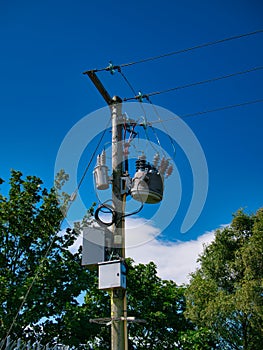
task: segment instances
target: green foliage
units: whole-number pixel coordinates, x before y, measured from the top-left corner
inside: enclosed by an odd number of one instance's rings
[[[144,319],[146,323],[128,323],[129,343],[129,349],[151,349],[155,350],[164,349],[175,349],[183,332],[188,329],[193,329],[191,324],[186,320],[183,314],[185,307],[184,292],[184,288],[178,286],[172,281],[163,281],[157,275],[156,267],[154,263],[134,265],[132,259],[127,259],[128,269],[128,284],[127,288],[128,304],[128,316],[134,316],[138,319]],[[62,343],[78,346],[79,343],[92,345],[94,349],[110,349],[110,327],[105,325],[90,324],[88,319],[105,318],[110,318],[110,294],[106,292],[97,290],[97,285],[96,276],[94,276],[94,283],[90,284],[85,299],[85,303],[81,306],[72,307],[68,309],[61,319],[60,339]]]
[[[133,316],[140,319],[145,319],[146,324],[139,324],[133,323],[129,325],[129,330],[130,340],[135,349],[174,349],[178,339],[178,333],[187,329],[189,325],[183,314],[185,306],[184,291],[184,287],[178,287],[175,282],[171,281],[162,280],[158,277],[155,264],[152,262],[146,265],[140,264],[134,266],[130,260],[128,274],[128,313]]]
[[[54,189],[48,190],[44,188],[41,180],[34,176],[28,176],[24,179],[19,171],[11,171],[10,188],[7,198],[0,194],[0,339],[4,339],[7,334],[34,340],[38,337],[44,343],[58,341],[75,349],[110,349],[110,326],[89,323],[89,319],[110,318],[110,294],[97,289],[98,282],[96,272],[90,272],[81,266],[81,247],[74,255],[68,248],[75,242],[83,227],[93,224],[94,203],[90,208],[81,223],[75,223],[73,230],[68,229],[62,235],[60,226],[71,200],[69,195],[61,190],[68,177],[62,170],[56,180]],[[131,259],[127,259],[128,271],[127,289],[128,303],[128,316],[134,316],[138,319],[144,319],[147,323],[132,323],[128,324],[129,340],[129,350],[162,349],[199,350],[230,349],[261,350],[263,314],[262,310],[263,246],[263,208],[254,215],[247,215],[242,211],[237,212],[230,226],[216,232],[214,242],[206,247],[199,261],[201,266],[192,276],[189,287],[179,287],[172,281],[161,280],[157,275],[155,263],[135,265]],[[84,303],[79,305],[77,299],[82,291],[86,291]],[[0,185],[4,182],[0,178]]]
[[[75,223],[75,230],[68,229],[61,235],[60,226],[71,198],[61,189],[68,176],[62,171],[56,179],[56,187],[49,191],[42,187],[42,181],[34,176],[28,176],[24,179],[21,172],[12,171],[10,181],[10,189],[7,197],[0,195],[0,326],[0,340],[10,333],[15,336],[34,340],[38,338],[43,343],[58,341],[78,349],[85,349],[90,346],[94,349],[110,349],[110,327],[90,323],[89,319],[110,317],[110,297],[108,293],[97,289],[97,274],[84,269],[80,264],[81,248],[74,254],[68,249],[75,241],[83,226],[93,223],[94,204],[88,211],[82,223]],[[137,318],[146,320],[146,324],[129,323],[130,349],[174,349],[180,340],[181,334],[192,327],[183,315],[185,307],[184,288],[177,286],[173,281],[164,281],[159,278],[154,263],[134,265],[132,260],[127,260],[129,273],[128,282],[128,314]],[[78,305],[77,298],[83,290],[87,291],[83,305]]]
[[[10,331],[18,337],[24,337],[26,333],[33,338],[35,333],[39,330],[45,334],[45,328],[50,326],[51,322],[56,327],[55,317],[63,312],[68,304],[77,305],[76,298],[85,287],[90,275],[80,266],[80,251],[73,255],[68,249],[76,239],[77,232],[70,230],[65,235],[59,234],[61,221],[64,215],[60,209],[63,203],[59,205],[56,191],[53,187],[50,191],[42,187],[42,181],[34,176],[27,176],[24,180],[20,171],[12,171],[10,181],[10,190],[7,198],[0,194],[0,323],[0,339],[5,337]],[[58,180],[58,185],[62,183]],[[34,334],[30,330],[34,329]]]
[[[105,317],[110,318],[110,297],[108,293],[103,291],[98,290],[98,280],[96,272],[92,272],[89,279],[86,282],[86,289],[88,289],[87,293],[85,296],[83,305],[75,305],[71,303],[67,303],[63,313],[60,314],[56,319],[56,327],[51,323],[48,329],[48,333],[53,335],[53,337],[58,337],[58,340],[62,343],[68,345],[73,349],[88,349],[91,344],[93,349],[110,349],[110,327],[106,326],[102,326],[94,323],[90,323],[90,319],[100,318]]]
[[[187,314],[193,322],[201,327],[206,327],[218,335],[218,341],[224,349],[237,349],[252,350],[261,349],[263,338],[262,329],[263,315],[262,311],[263,299],[262,281],[263,275],[263,208],[254,215],[246,215],[242,210],[236,213],[230,226],[216,232],[214,242],[205,248],[204,252],[200,258],[201,268],[193,274],[191,282],[186,292],[187,304]]]
[[[218,349],[215,336],[212,331],[206,328],[200,327],[197,329],[189,329],[183,332],[180,332],[179,337],[179,341],[180,347],[178,347],[179,349],[192,350],[209,350]]]

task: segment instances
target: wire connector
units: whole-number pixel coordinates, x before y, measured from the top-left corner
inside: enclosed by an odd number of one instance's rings
[[[110,61],[109,64],[109,66],[105,69],[110,72],[111,76],[112,75],[115,73],[115,69],[119,67],[113,65],[112,61]]]
[[[143,95],[141,91],[139,91],[137,97],[136,95],[136,99],[140,100],[139,101],[139,102],[143,102],[144,95]]]

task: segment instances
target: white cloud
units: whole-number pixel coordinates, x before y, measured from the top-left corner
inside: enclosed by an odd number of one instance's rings
[[[166,243],[160,241],[156,239],[156,234],[159,231],[154,227],[147,223],[142,224],[139,229],[129,230],[126,241],[126,255],[134,259],[136,263],[143,263],[145,264],[152,261],[157,265],[158,275],[163,279],[173,280],[178,284],[188,283],[189,279],[189,274],[195,271],[198,266],[197,261],[198,255],[203,252],[203,244],[209,244],[214,238],[214,231],[204,233],[195,240],[191,240],[186,242]],[[134,242],[134,237],[130,237],[133,235],[136,237],[140,236],[141,245],[134,246],[132,243]],[[130,219],[126,221],[129,227],[129,221],[136,220],[144,220],[140,219]]]
[[[77,253],[77,252],[79,248],[82,244],[83,240],[83,236],[81,235],[80,234],[77,238],[77,239],[72,246],[69,247],[70,252],[73,254]]]
[[[189,274],[195,271],[198,266],[197,259],[203,250],[203,245],[211,243],[214,238],[214,231],[204,233],[195,240],[171,242],[162,242],[156,238],[160,234],[160,230],[154,226],[151,222],[141,218],[126,218],[126,257],[130,257],[137,263],[141,263],[145,264],[153,261],[157,266],[158,275],[163,279],[173,280],[179,285],[189,282]],[[82,236],[79,236],[74,245],[70,247],[70,252],[75,253],[78,249],[78,248],[82,243]]]

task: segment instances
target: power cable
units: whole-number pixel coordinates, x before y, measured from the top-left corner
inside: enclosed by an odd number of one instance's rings
[[[118,69],[118,71],[121,75],[127,84],[130,88],[132,92],[136,95],[137,93],[130,82],[124,74],[121,69]]]
[[[0,349],[1,350],[3,347],[14,326],[15,325],[20,312],[24,305],[32,289],[32,288],[36,281],[40,272],[41,272],[44,262],[51,249],[52,246],[57,235],[58,234],[55,234],[50,243],[42,259],[38,265],[32,281],[29,286],[26,292],[15,316],[13,319],[11,324],[9,328],[3,341],[3,344],[1,348]],[[66,216],[66,214],[64,214],[63,219],[61,220],[61,224],[63,222]],[[51,226],[49,222],[46,223]]]
[[[144,127],[145,136],[150,143],[151,147],[158,153],[158,151],[153,145],[150,141],[150,140],[147,129],[147,125],[148,125],[146,112],[144,107],[142,103],[143,102],[143,98],[138,98],[139,102],[141,102],[140,104],[144,117],[143,116],[144,123],[142,123],[139,125]],[[126,76],[122,71],[120,67],[119,66],[118,71],[121,75],[133,93],[136,95],[136,92],[133,86],[130,82]],[[153,127],[152,130],[160,147],[161,147],[160,141]],[[138,96],[142,96],[140,92]]]
[[[179,116],[171,118],[164,119],[152,121],[149,123],[153,124],[162,123],[173,120],[182,119],[183,119],[195,116],[202,115],[215,112],[222,111],[235,108],[241,107],[254,104],[261,103],[263,102],[263,99],[257,99],[259,100],[254,100],[241,103],[237,104],[220,107],[213,109],[196,112],[182,115],[179,118]]]
[[[12,321],[12,322],[7,332],[3,342],[3,346],[1,346],[0,350],[2,349],[4,345],[6,340],[10,334],[15,324],[20,312],[24,305],[32,289],[33,285],[34,285],[43,266],[45,260],[51,249],[55,239],[57,236],[57,232],[52,239],[43,257],[38,265],[37,269],[32,281],[29,286],[25,294],[16,314]],[[83,174],[78,184],[76,189],[71,196],[72,200],[69,200],[69,203],[66,209],[60,222],[60,226],[61,226],[66,217],[69,210],[82,183],[92,162],[105,134],[111,120],[111,118],[110,118],[93,153],[88,164],[85,169]],[[49,222],[46,223],[51,227],[51,226]],[[65,245],[67,242],[66,240]]]
[[[168,53],[151,57],[144,59],[127,63],[125,64],[121,64],[120,67],[126,67],[151,61],[171,56],[187,52],[206,47],[234,40],[249,36],[255,35],[263,32],[263,28],[259,30],[234,36],[214,41],[209,42],[184,49],[175,51]]]
[[[118,71],[121,75],[134,94],[136,95],[135,89],[134,88],[126,76],[122,71],[120,67],[118,70]],[[146,137],[150,143],[150,139],[146,128],[147,126],[147,121],[146,112],[142,104],[140,104],[144,115],[144,129]],[[160,141],[156,131],[152,126],[150,126],[153,133],[155,137],[160,148],[162,149]],[[149,97],[147,97],[148,102],[151,104],[154,111],[158,118],[159,119],[161,119],[155,106],[151,101]],[[173,159],[174,158],[175,158],[176,151],[175,147],[174,142],[170,136],[169,135],[170,142],[171,142],[174,153]],[[168,136],[169,134],[169,133],[165,125],[163,125],[164,129],[167,133]],[[157,149],[151,144],[152,148],[156,151],[155,152],[159,153]],[[140,98],[139,101],[142,102],[142,98]],[[141,94],[141,92],[139,96],[143,96]],[[164,155],[165,156],[164,152],[162,151]]]
[[[199,49],[231,41],[259,34],[263,32],[263,29],[261,29],[254,31],[245,33],[238,35],[228,37],[221,39],[200,44],[187,48],[160,55],[155,56],[139,60],[126,63],[117,66],[111,65],[105,68],[97,69],[92,70],[95,72],[106,71],[111,71],[111,73],[114,69],[118,69],[120,67],[127,67],[156,60],[175,55],[188,52]]]
[[[174,143],[174,141],[170,135],[169,136],[169,131],[167,129],[165,124],[163,123],[162,122],[161,118],[158,111],[156,107],[152,102],[148,96],[147,99],[149,103],[150,103],[155,113],[159,120],[162,124],[164,129],[166,132],[166,133],[169,137],[169,139],[171,143],[173,150],[173,157],[175,160],[176,151],[176,147]],[[154,129],[152,126],[151,127]]]
[[[94,158],[103,139],[111,121],[111,118],[110,118],[105,128],[104,129],[103,133],[102,133],[99,141],[90,159],[88,164],[85,169],[81,178],[77,186],[77,190],[76,188],[75,192],[79,190],[80,186],[81,186],[84,179]]]
[[[128,98],[124,98],[123,101],[137,100],[140,99],[145,98],[149,98],[150,96],[154,96],[178,90],[196,86],[205,84],[225,79],[231,78],[236,76],[250,73],[256,71],[262,70],[263,66],[258,66],[260,67],[256,67],[242,71],[237,72],[229,74],[222,76],[216,77],[201,81],[199,81],[183,85],[182,85],[167,89],[153,92],[147,94],[139,95],[132,97]]]
[[[110,226],[116,223],[117,214],[113,206],[110,205],[106,203],[107,201],[98,206],[98,207],[95,212],[94,217],[98,224],[105,227],[106,226]],[[111,221],[107,221],[107,222],[102,220],[99,215],[100,212],[104,213],[110,213],[111,215]]]
[[[117,213],[113,206],[112,206],[106,203],[109,201],[107,201],[99,205],[94,214],[94,217],[98,224],[103,227],[107,226],[111,226],[114,224],[116,225],[121,221],[117,221]],[[141,199],[141,203],[140,207],[129,213],[127,213],[121,216],[122,217],[118,220],[122,220],[123,218],[131,216],[136,214],[140,212],[143,208],[144,204],[142,200]],[[104,214],[111,214],[111,221],[103,221],[100,217],[100,212],[102,212]]]
[[[133,86],[130,82],[126,76],[122,71],[120,67],[119,66],[118,71],[121,75],[124,80],[134,94],[135,96],[137,93]],[[146,113],[144,108],[142,104],[141,104],[141,108],[145,118],[146,120]],[[139,96],[141,96],[141,93],[139,92],[138,96],[138,100],[141,102],[142,102],[142,100]]]

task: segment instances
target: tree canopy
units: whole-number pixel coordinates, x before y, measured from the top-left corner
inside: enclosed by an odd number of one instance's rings
[[[146,321],[143,323],[132,323],[128,324],[129,341],[129,349],[151,349],[155,350],[164,349],[175,349],[176,344],[179,344],[181,335],[188,329],[193,329],[192,324],[185,319],[183,312],[185,308],[184,287],[178,287],[174,281],[165,281],[158,277],[156,267],[154,263],[135,265],[131,259],[127,259],[128,271],[128,283],[127,287],[128,307],[128,316],[133,316],[137,319]],[[89,319],[104,318],[110,318],[110,293],[97,290],[96,276],[93,284],[89,286],[83,305],[70,307],[60,320],[61,328],[59,332],[61,342],[75,346],[82,344],[88,344],[92,345],[92,349],[110,349],[110,327],[106,325],[90,324]]]
[[[42,333],[45,333],[46,324],[55,323],[56,316],[62,313],[68,303],[77,304],[76,297],[85,289],[89,274],[80,266],[80,253],[72,254],[68,249],[76,238],[76,232],[69,230],[63,234],[59,234],[61,221],[63,216],[58,200],[55,189],[48,190],[42,186],[42,182],[37,176],[27,176],[25,179],[20,171],[12,171],[10,179],[10,188],[7,198],[0,194],[0,339],[6,337],[10,332],[17,337],[34,336],[37,329],[41,329]],[[62,176],[58,184],[64,181]],[[30,331],[34,330],[34,334]]]
[[[9,334],[16,338],[39,340],[43,343],[61,342],[77,349],[92,347],[94,349],[110,348],[110,328],[90,323],[90,318],[110,317],[110,298],[108,293],[97,289],[97,276],[95,272],[91,272],[81,266],[81,247],[75,255],[68,249],[75,241],[81,224],[75,225],[77,231],[68,229],[61,232],[61,221],[68,196],[62,192],[63,201],[59,203],[56,189],[46,190],[38,177],[32,176],[23,177],[22,172],[12,170],[9,186],[9,192],[7,196],[0,195],[0,319],[0,339],[4,339]],[[185,307],[184,288],[177,286],[173,281],[164,281],[158,278],[155,263],[134,265],[132,261],[128,260],[129,277],[128,282],[128,314],[147,321],[145,324],[129,324],[130,349],[172,349],[179,341],[181,332],[189,328],[190,324],[184,317],[183,312]],[[56,182],[56,188],[61,189],[66,177],[63,172]],[[82,291],[87,291],[84,302],[81,306],[77,299]],[[91,209],[84,219],[84,223],[90,219]]]
[[[262,329],[263,319],[263,283],[263,210],[262,208],[254,215],[249,215],[240,210],[234,215],[231,225],[216,231],[215,240],[206,247],[199,259],[201,266],[192,276],[191,282],[186,292],[187,304],[187,315],[197,326],[209,328],[217,338],[218,348],[231,349],[258,350],[262,349],[263,337]]]
[[[69,248],[76,240],[82,226],[92,222],[93,207],[89,210],[82,223],[76,223],[73,229],[60,230],[69,196],[61,191],[59,196],[56,189],[61,189],[68,176],[62,172],[55,182],[55,188],[47,190],[40,179],[34,176],[23,177],[22,172],[12,170],[7,197],[0,195],[0,340],[5,338],[9,334],[16,338],[39,340],[42,344],[59,342],[73,349],[110,349],[110,326],[89,323],[89,319],[110,318],[110,297],[108,292],[99,290],[96,271],[92,272],[81,266],[81,246],[76,253],[72,253]],[[146,322],[128,324],[129,340],[129,350],[162,349],[199,350],[230,349],[243,350],[260,350],[263,338],[262,332],[263,314],[262,310],[263,244],[263,208],[254,215],[247,215],[241,210],[234,215],[231,225],[216,231],[214,241],[206,247],[199,259],[200,267],[193,273],[189,286],[179,286],[173,281],[162,280],[157,274],[155,263],[135,265],[131,259],[127,259],[128,273],[127,286],[128,314]],[[80,294],[85,302],[79,303]],[[0,185],[4,182],[0,178]]]

